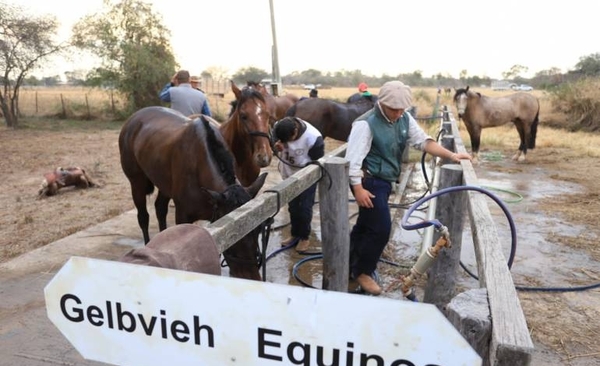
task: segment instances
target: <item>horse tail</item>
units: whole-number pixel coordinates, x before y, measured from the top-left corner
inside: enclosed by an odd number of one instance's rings
[[[296,112],[296,103],[286,110],[285,116],[294,116]]]
[[[539,120],[539,103],[538,105],[538,110],[532,123],[530,130],[530,137],[528,143],[528,148],[530,149],[534,149],[536,144],[536,139],[537,131]]]

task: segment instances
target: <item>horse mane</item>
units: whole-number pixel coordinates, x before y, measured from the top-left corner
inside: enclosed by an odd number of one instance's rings
[[[258,86],[260,84],[253,82],[248,81],[246,86],[241,89],[241,93],[240,100],[235,99],[229,103],[231,107],[228,117],[230,118],[235,112],[238,108],[241,105],[245,102],[250,99],[257,98],[261,101],[267,103],[264,97],[260,91],[254,88],[254,86]]]
[[[456,89],[453,99],[456,103],[458,97],[462,94],[467,94],[467,92],[469,89],[468,85],[466,88],[462,88]]]
[[[213,128],[207,118],[202,114],[201,119],[205,128],[207,137],[207,144],[208,150],[211,154],[213,159],[218,165],[222,176],[227,184],[231,185],[236,183],[236,178],[234,166],[234,160],[233,156],[222,140],[218,139]]]
[[[237,109],[247,101],[251,99],[257,98],[261,101],[266,103],[266,101],[264,97],[260,91],[252,87],[247,86],[241,89],[241,91],[240,100],[235,102],[235,108]],[[233,106],[233,101],[232,104]]]
[[[468,93],[470,89],[468,85],[466,88],[461,88],[457,89],[453,98],[454,102],[456,102],[458,101],[458,97],[462,94],[464,94],[468,96]],[[482,97],[482,94],[478,92],[473,92],[471,89],[471,92],[476,94],[480,97]]]

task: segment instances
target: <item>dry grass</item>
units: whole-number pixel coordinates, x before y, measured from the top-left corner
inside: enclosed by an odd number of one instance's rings
[[[67,117],[87,118],[88,114],[93,119],[106,119],[106,116],[112,114],[113,106],[117,110],[123,106],[123,102],[119,95],[107,90],[79,87],[55,87],[51,88],[37,87],[35,88],[22,88],[20,96],[20,107],[22,115],[26,117],[56,116],[62,113],[64,104]],[[414,87],[413,92],[413,101],[419,117],[431,117],[436,107],[436,100],[439,106],[446,105],[453,108],[452,95],[441,94],[438,101],[437,88],[422,88]],[[226,117],[230,109],[229,103],[235,98],[230,89],[221,84],[206,88],[211,108],[216,115]],[[561,113],[553,112],[547,95],[541,91],[531,92],[541,100],[541,124],[546,120],[554,121],[561,119]],[[357,91],[355,87],[349,88],[335,88],[319,90],[319,97],[344,101]],[[283,88],[283,92],[308,97],[308,91],[288,86]],[[486,95],[493,96],[505,95],[511,92],[494,91],[487,89],[476,90]],[[371,92],[375,94],[379,93],[379,88],[370,88]],[[216,93],[224,94],[223,98],[219,97]]]

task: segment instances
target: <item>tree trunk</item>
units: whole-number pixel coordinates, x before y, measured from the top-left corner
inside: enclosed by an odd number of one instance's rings
[[[1,99],[3,100],[0,100],[0,108],[4,117],[6,124],[7,127],[11,128],[15,128],[16,126],[16,122],[14,117],[10,110],[8,105],[6,103],[5,99]]]

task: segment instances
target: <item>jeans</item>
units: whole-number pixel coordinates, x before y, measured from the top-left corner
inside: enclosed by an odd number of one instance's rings
[[[374,177],[365,177],[362,182],[363,187],[376,197],[371,198],[374,208],[367,208],[359,207],[359,213],[356,223],[352,229],[350,236],[350,272],[355,278],[362,274],[366,274],[370,275],[376,270],[377,264],[382,253],[389,240],[391,229],[391,218],[388,201],[392,187],[391,183]]]
[[[316,182],[309,188],[293,199],[288,203],[288,208],[291,224],[291,233],[292,237],[296,237],[302,240],[308,240],[311,230],[311,223],[313,215],[313,208],[317,186]]]

